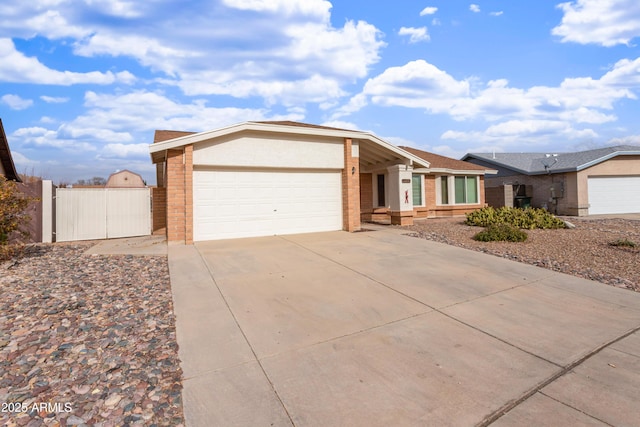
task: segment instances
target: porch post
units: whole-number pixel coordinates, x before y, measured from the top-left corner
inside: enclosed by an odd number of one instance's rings
[[[391,223],[394,225],[413,225],[414,212],[413,209],[412,184],[412,175],[413,167],[409,165],[394,165],[387,168],[389,179],[389,189],[391,216]]]
[[[343,230],[350,232],[357,231],[361,229],[360,208],[359,155],[359,145],[357,141],[354,141],[350,138],[344,138],[344,167],[342,173],[343,216]]]

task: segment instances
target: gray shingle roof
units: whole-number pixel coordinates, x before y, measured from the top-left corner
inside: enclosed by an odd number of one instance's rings
[[[558,173],[582,170],[614,157],[624,155],[640,155],[640,146],[632,145],[621,145],[585,151],[564,153],[467,153],[462,160],[470,160],[475,159],[530,175],[549,173]]]

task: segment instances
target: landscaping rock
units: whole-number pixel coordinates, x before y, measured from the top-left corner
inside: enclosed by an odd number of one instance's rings
[[[111,255],[84,255],[93,242],[32,245],[27,247],[22,258],[0,264],[0,390],[0,402],[21,404],[19,413],[0,413],[0,425],[57,426],[74,425],[149,425],[168,426],[183,423],[181,399],[176,399],[175,392],[182,389],[167,261],[166,256],[142,257]]]

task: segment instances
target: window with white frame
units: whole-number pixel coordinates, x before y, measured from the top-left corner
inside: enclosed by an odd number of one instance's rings
[[[475,204],[479,203],[479,180],[477,176],[440,176],[440,192],[439,197],[440,203],[444,205],[449,204]]]
[[[413,206],[423,206],[423,185],[422,187],[423,176],[419,174],[412,174],[412,186]]]

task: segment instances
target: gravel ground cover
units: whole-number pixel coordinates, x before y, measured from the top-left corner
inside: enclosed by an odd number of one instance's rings
[[[88,255],[83,254],[94,243],[29,245],[22,258],[0,263],[0,406],[0,426],[43,426],[90,425],[94,426],[161,425],[179,426],[184,424],[181,397],[181,373],[178,357],[168,267],[166,256]]]
[[[416,222],[414,226],[407,227],[410,235],[486,253],[534,265],[618,287],[640,292],[640,247],[631,248],[611,246],[610,243],[624,238],[640,245],[640,221],[625,219],[582,219],[571,217],[565,219],[576,225],[575,229],[539,230],[526,230],[529,236],[526,242],[480,242],[473,240],[473,236],[484,228],[464,225],[464,218],[431,219]]]

